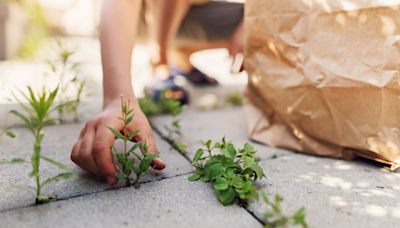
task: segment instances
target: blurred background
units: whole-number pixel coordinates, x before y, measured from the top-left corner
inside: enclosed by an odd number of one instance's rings
[[[75,66],[73,74],[85,83],[85,89],[82,98],[81,114],[83,113],[83,120],[94,115],[101,109],[102,97],[102,73],[98,29],[102,0],[0,0],[0,126],[9,126],[15,124],[15,120],[7,112],[15,106],[15,99],[9,99],[19,95],[18,90],[23,89],[28,85],[38,88],[46,84],[50,88],[56,86],[59,82],[59,78],[48,64],[58,58],[66,51],[74,53],[68,59]],[[245,73],[232,76],[230,71],[232,62],[226,49],[210,49],[193,54],[190,60],[195,66],[211,76],[217,78],[225,91],[243,92],[247,79]],[[145,43],[140,43],[135,45],[133,53],[132,72],[135,91],[139,97],[143,95],[143,88],[150,81],[151,68],[149,62],[149,50]],[[198,102],[204,102],[212,106],[219,102],[218,97],[219,90],[212,88],[197,89],[189,88],[191,96],[194,98],[192,104],[196,106]],[[76,91],[65,91],[74,95]]]

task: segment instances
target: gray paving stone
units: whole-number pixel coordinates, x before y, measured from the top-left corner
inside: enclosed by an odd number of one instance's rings
[[[256,148],[261,159],[268,159],[275,155],[280,156],[291,154],[294,153],[285,150],[273,148],[250,141],[248,137],[246,118],[242,107],[231,107],[208,111],[200,111],[193,108],[189,108],[180,115],[181,124],[183,136],[182,140],[189,145],[189,152],[188,156],[192,158],[197,148],[201,147],[201,140],[205,140],[210,139],[214,141],[220,141],[224,136],[238,146],[243,146],[244,143],[249,142]],[[164,126],[170,124],[172,120],[171,116],[164,115],[151,118],[152,125],[160,131],[162,135],[168,137],[167,131],[166,131]]]
[[[60,198],[64,198],[94,192],[102,191],[110,187],[106,184],[93,178],[70,161],[70,151],[76,140],[83,124],[70,124],[58,126],[50,126],[45,129],[46,136],[43,142],[43,154],[64,163],[75,172],[77,176],[69,180],[56,183],[48,187],[44,192],[56,195]],[[7,165],[0,166],[0,210],[27,205],[34,202],[34,193],[29,189],[22,186],[17,186],[22,184],[34,186],[33,180],[26,175],[32,170],[29,164]],[[156,134],[156,138],[160,152],[160,156],[167,164],[167,168],[162,171],[152,171],[142,181],[154,180],[186,173],[191,172],[192,170],[190,163],[181,155],[171,150],[169,145]],[[23,128],[14,130],[18,138],[12,139],[2,136],[0,143],[0,159],[9,159],[21,157],[29,160],[31,155],[33,140],[28,130]],[[59,171],[42,161],[42,173],[48,176],[54,176]]]
[[[262,165],[269,180],[263,182],[263,190],[272,195],[279,193],[284,197],[283,208],[289,214],[304,206],[306,210],[306,214],[310,227],[399,227],[400,221],[400,175],[386,171],[377,164],[372,164],[365,161],[346,161],[316,157],[298,154],[293,156],[284,156],[276,159],[263,161]],[[261,218],[267,206],[260,200],[251,204],[248,208]]]
[[[222,206],[215,198],[210,187],[200,182],[189,182],[186,176],[181,176],[143,184],[139,190],[132,188],[123,188],[52,203],[35,207],[31,207],[0,213],[1,227],[39,227],[43,228],[48,227],[170,227],[261,227],[261,224],[244,209],[235,205],[226,207]]]

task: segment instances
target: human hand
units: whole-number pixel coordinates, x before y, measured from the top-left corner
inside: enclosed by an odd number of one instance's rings
[[[111,148],[115,140],[114,135],[106,126],[119,130],[128,136],[132,132],[139,129],[140,131],[137,136],[132,140],[137,141],[146,141],[150,146],[149,153],[154,153],[158,152],[149,122],[141,110],[135,99],[133,97],[133,105],[135,116],[132,122],[124,129],[123,123],[118,118],[121,114],[121,103],[120,99],[116,99],[108,103],[100,114],[87,122],[85,126],[82,130],[79,137],[72,150],[71,155],[72,161],[85,170],[96,176],[104,177],[109,184],[114,184],[118,181],[114,174],[118,171],[113,161],[113,156],[111,152]],[[152,166],[156,169],[160,170],[165,168],[165,164],[160,158],[156,158],[153,162]]]

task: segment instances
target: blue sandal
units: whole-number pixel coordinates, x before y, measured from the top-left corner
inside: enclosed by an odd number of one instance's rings
[[[189,95],[187,91],[182,87],[176,84],[174,76],[170,76],[170,77],[164,80],[161,80],[152,85],[149,89],[149,91],[154,101],[159,101],[160,97],[165,91],[170,91],[166,94],[168,99],[173,99],[178,101],[182,104],[180,105],[185,105],[189,103]]]

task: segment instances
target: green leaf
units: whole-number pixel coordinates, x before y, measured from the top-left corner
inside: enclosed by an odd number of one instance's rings
[[[211,166],[206,168],[205,170],[205,174],[211,179],[215,179],[221,176],[223,172],[223,168],[224,168],[220,163],[216,163]]]
[[[201,178],[201,174],[197,172],[195,172],[195,173],[191,175],[188,179],[190,181],[196,181],[200,179]]]
[[[228,187],[227,189],[223,190],[215,190],[215,193],[218,199],[224,206],[229,205],[233,203],[234,203],[236,196],[237,198],[237,193],[234,189],[233,187]]]
[[[119,172],[117,172],[116,174],[115,172],[115,176],[118,180],[122,181],[127,179],[127,177],[123,174]]]
[[[41,156],[41,158],[53,165],[60,169],[67,171],[68,171],[68,167],[63,164],[59,162],[44,156]]]
[[[220,178],[216,179],[216,180],[214,184],[214,188],[217,190],[225,190],[227,189],[229,185],[228,186],[228,181],[224,178]]]
[[[186,153],[187,151],[187,145],[184,143],[176,143],[175,145],[178,151],[178,152],[182,153]]]
[[[260,179],[265,176],[265,175],[262,168],[258,165],[257,164],[253,164],[251,167],[252,170],[256,173],[256,177]]]
[[[212,141],[210,140],[208,140],[204,142],[202,140],[202,144],[205,146],[206,146],[207,149],[211,149],[211,145]]]
[[[139,168],[140,173],[143,173],[147,171],[150,167],[153,160],[159,156],[159,153],[154,153],[156,154],[147,154],[140,163]]]
[[[204,150],[202,149],[198,149],[195,154],[195,155],[193,159],[193,161],[198,161],[204,153]]]
[[[124,122],[125,125],[128,125],[133,119],[133,115],[132,115],[128,116],[128,117]]]
[[[243,170],[244,169],[250,168],[254,163],[255,163],[253,158],[248,156],[243,156],[244,164]]]
[[[131,159],[129,160],[125,163],[125,167],[129,170],[127,171],[130,172],[133,170],[133,167],[135,163],[135,159]]]
[[[226,148],[223,149],[222,152],[223,155],[228,158],[233,158],[235,156],[236,152],[236,150],[233,144],[229,143]]]
[[[293,221],[294,225],[301,225],[305,228],[307,228],[308,227],[305,221],[305,209],[303,208],[299,209],[293,216]]]
[[[122,165],[123,166],[124,166],[126,162],[126,159],[124,155],[125,154],[119,153],[117,154],[116,155],[116,156],[118,163]]]
[[[133,153],[141,144],[141,142],[138,142],[134,144],[128,152],[129,153]]]
[[[245,151],[245,154],[250,155],[256,153],[256,151],[252,145],[248,143],[245,143],[243,150]]]
[[[239,189],[243,187],[243,181],[241,177],[237,176],[236,176],[234,177],[233,177],[231,181],[232,185],[236,188],[240,188]]]
[[[30,163],[23,159],[13,159],[11,160],[0,160],[0,165],[7,164],[15,164],[26,163]]]
[[[46,179],[41,185],[43,187],[50,184],[60,180],[63,180],[68,179],[74,176],[74,173],[68,172],[64,172],[66,173],[62,173],[50,178]]]
[[[133,131],[132,134],[131,132],[127,138],[128,140],[132,140],[135,136],[137,136],[140,131],[141,130],[135,130],[137,131]]]
[[[16,136],[12,131],[8,130],[7,129],[6,134],[7,136],[11,138],[15,138]]]
[[[115,137],[121,139],[125,139],[125,136],[123,135],[118,131],[112,128],[107,126],[108,129],[112,132]]]
[[[31,124],[31,122],[28,117],[27,117],[21,113],[15,110],[11,110],[10,113],[16,116],[22,120],[28,128]]]

